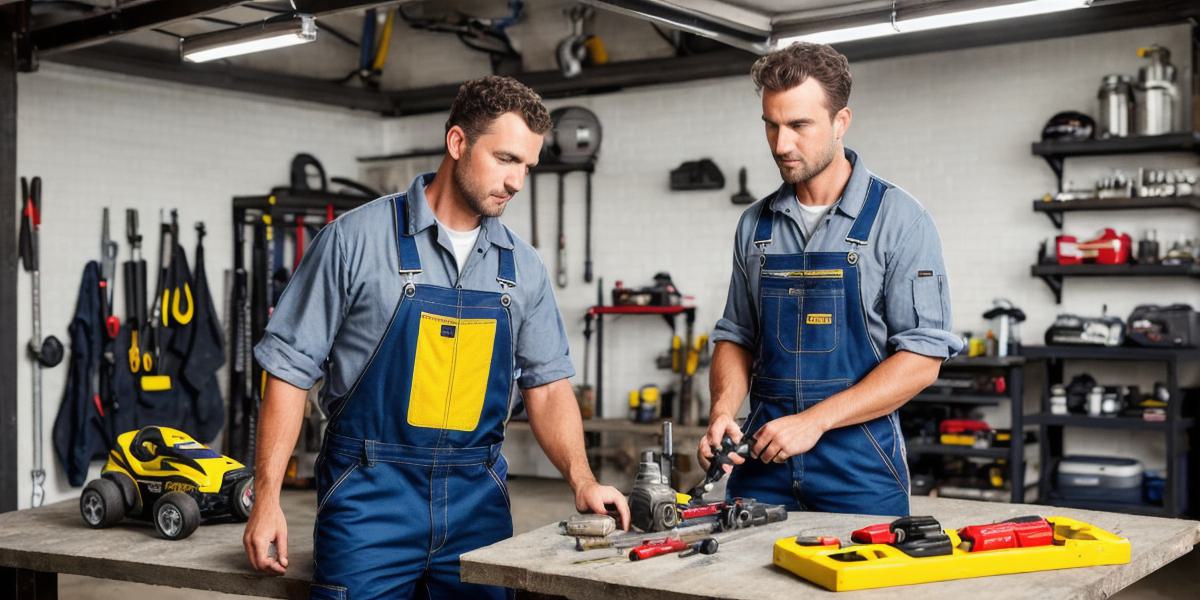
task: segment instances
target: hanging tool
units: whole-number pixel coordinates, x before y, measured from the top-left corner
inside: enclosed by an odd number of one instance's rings
[[[142,254],[141,245],[143,237],[139,232],[138,213],[136,209],[126,209],[126,235],[130,250],[130,260],[124,263],[124,292],[126,311],[126,323],[130,330],[130,345],[128,351],[129,368],[132,373],[143,371],[150,372],[154,366],[151,354],[143,351],[148,324],[146,297],[147,289],[147,266]]]
[[[108,207],[104,207],[102,211],[101,269],[101,276],[100,283],[102,306],[106,333],[110,339],[115,339],[118,335],[120,326],[119,319],[112,314],[113,290],[111,286],[115,272],[115,268],[118,250],[118,244],[110,239],[110,230],[109,211]]]
[[[194,316],[194,304],[192,292],[188,279],[181,270],[186,267],[175,259],[174,254],[183,252],[179,244],[178,221],[177,212],[174,208],[171,212],[170,230],[171,252],[172,256],[167,271],[167,286],[164,290],[163,303],[163,327],[169,327],[172,320],[176,326],[189,324]],[[186,309],[181,309],[181,302],[186,298]],[[168,306],[170,310],[170,319],[168,319]]]
[[[31,182],[21,177],[22,193],[24,201],[19,237],[19,251],[24,271],[31,273],[32,313],[32,336],[28,346],[28,352],[33,359],[32,363],[33,441],[33,467],[31,471],[32,486],[31,507],[37,507],[43,504],[45,475],[43,460],[42,435],[42,369],[55,367],[61,360],[63,353],[62,344],[53,336],[41,337],[39,242],[42,185],[41,178],[34,176]]]
[[[531,245],[535,248],[539,247],[537,211],[537,187],[536,182],[537,180],[536,173],[530,172],[528,176],[529,178],[530,200],[530,216],[531,224],[530,231]]]
[[[304,215],[299,214],[295,216],[294,249],[293,272],[297,270],[304,255],[306,230],[304,219]]]
[[[590,167],[586,172],[585,211],[585,250],[584,273],[584,283],[590,283],[593,281],[593,267],[591,246],[592,236],[592,177],[593,171]]]
[[[564,185],[565,173],[557,173],[557,189],[558,193],[557,204],[558,211],[557,218],[557,227],[558,231],[557,242],[556,267],[556,282],[559,288],[565,288],[568,282],[566,268],[566,250],[565,227],[564,223],[565,217],[565,204]]]
[[[738,174],[739,190],[731,198],[731,202],[736,205],[743,205],[755,203],[756,198],[750,194],[747,188],[747,168],[741,167]]]
[[[102,417],[109,416],[104,420],[106,439],[114,443],[119,432],[113,429],[113,418],[119,407],[118,400],[113,392],[112,385],[116,363],[114,345],[120,329],[119,319],[113,313],[112,301],[113,297],[113,286],[118,246],[110,237],[109,207],[103,207],[102,213],[101,260],[100,277],[98,283],[99,305],[105,336],[100,342],[101,351],[92,398],[98,412]]]

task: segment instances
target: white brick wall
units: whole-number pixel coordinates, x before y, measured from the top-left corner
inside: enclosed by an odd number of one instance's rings
[[[987,325],[980,316],[997,296],[1009,297],[1030,315],[1023,332],[1026,342],[1038,344],[1057,311],[1098,314],[1103,303],[1123,318],[1137,303],[1183,301],[1200,306],[1200,293],[1194,281],[1142,279],[1068,279],[1062,306],[1055,306],[1046,285],[1028,275],[1039,241],[1057,234],[1047,218],[1030,210],[1030,201],[1054,189],[1053,173],[1029,148],[1050,115],[1069,108],[1095,114],[1095,97],[1101,77],[1109,72],[1137,73],[1136,47],[1156,43],[1168,46],[1189,90],[1189,27],[1171,26],[880,60],[854,64],[853,124],[847,139],[874,172],[909,190],[932,212],[941,232],[953,293],[955,329],[985,333]],[[760,125],[760,105],[748,77],[736,77],[549,102],[550,106],[583,105],[597,113],[604,127],[604,141],[594,181],[593,248],[596,274],[610,287],[617,278],[633,286],[645,284],[656,271],[669,270],[680,289],[697,297],[699,330],[709,330],[722,313],[731,265],[732,232],[741,208],[729,204],[739,166],[748,167],[750,192],[761,197],[780,184]],[[626,317],[610,320],[606,330],[605,409],[608,415],[624,414],[624,392],[645,383],[669,384],[669,374],[653,369],[653,357],[669,345],[669,332],[658,318]],[[570,334],[577,369],[581,372],[583,310],[595,300],[595,288],[582,283],[583,177],[576,174],[567,181],[567,222],[570,286],[557,294]],[[1195,212],[1071,214],[1065,231],[1087,237],[1103,226],[1116,226],[1138,237],[1148,227],[1157,228],[1162,241],[1200,233]],[[1128,452],[1161,467],[1161,452],[1146,435],[1069,431],[1068,450]],[[1084,186],[1112,167],[1197,167],[1195,156],[1157,156],[1070,160],[1066,177]],[[712,157],[726,174],[727,189],[714,192],[670,192],[666,173],[682,161]],[[387,152],[426,146],[441,140],[442,114],[387,121],[384,138]],[[555,177],[539,178],[539,226],[544,262],[554,269]],[[1104,383],[1151,382],[1166,376],[1156,365],[1084,365]],[[507,212],[505,221],[527,240],[529,231],[528,196],[524,191]],[[992,414],[996,424],[1008,423],[1006,414]],[[1029,388],[1040,389],[1040,378],[1030,377]],[[706,385],[697,387],[707,403]]]
[[[123,210],[137,207],[145,240],[143,251],[152,271],[157,266],[158,208],[178,208],[182,241],[191,259],[196,240],[194,221],[205,221],[209,234],[205,239],[210,284],[223,317],[224,273],[231,263],[230,199],[235,195],[265,193],[273,186],[287,183],[291,156],[307,151],[322,160],[329,175],[357,176],[355,157],[378,152],[382,137],[378,119],[370,114],[320,108],[200,88],[152,82],[45,63],[39,72],[18,77],[18,170],[21,175],[43,177],[42,280],[44,335],[53,334],[69,345],[67,327],[73,314],[83,263],[99,257],[101,207],[110,206],[112,235],[121,244],[119,262],[128,259]],[[51,429],[64,391],[67,362],[44,373],[44,448],[47,472],[47,503],[79,494],[67,484],[52,449]],[[22,359],[18,366],[19,502],[28,507],[32,456],[29,362]],[[30,335],[29,277],[22,272],[19,276],[19,355]],[[119,316],[125,317],[120,283],[115,302]]]

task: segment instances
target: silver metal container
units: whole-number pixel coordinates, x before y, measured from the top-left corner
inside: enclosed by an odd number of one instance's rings
[[[1098,93],[1099,108],[1098,131],[1098,138],[1128,137],[1132,132],[1133,117],[1135,109],[1135,101],[1132,76],[1118,74],[1112,74],[1104,77]]]
[[[1176,120],[1178,111],[1179,93],[1176,82],[1177,74],[1175,66],[1170,63],[1170,54],[1168,49],[1155,45],[1138,49],[1138,55],[1150,61],[1139,69],[1137,90],[1142,98],[1137,104],[1136,134],[1141,135],[1161,135],[1177,131]]]

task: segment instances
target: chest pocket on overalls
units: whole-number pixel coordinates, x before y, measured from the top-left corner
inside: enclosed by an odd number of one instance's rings
[[[796,271],[788,274],[790,285],[787,292],[794,301],[780,303],[780,323],[795,323],[790,332],[780,328],[780,342],[792,352],[811,353],[829,353],[837,348],[844,319],[844,304],[843,269],[837,269]],[[787,318],[781,313],[792,310],[794,316]],[[790,334],[794,339],[786,339]]]
[[[496,319],[461,319],[421,312],[407,420],[411,426],[462,431],[474,431],[478,425],[487,392],[497,324]]]

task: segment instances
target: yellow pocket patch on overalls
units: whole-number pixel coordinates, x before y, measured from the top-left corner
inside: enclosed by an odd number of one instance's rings
[[[421,312],[407,420],[412,426],[472,432],[477,427],[487,392],[497,323],[495,319],[460,319]]]
[[[826,313],[811,313],[806,316],[806,325],[831,325],[833,322],[833,318],[832,314]]]

